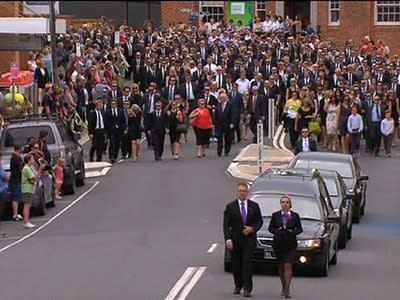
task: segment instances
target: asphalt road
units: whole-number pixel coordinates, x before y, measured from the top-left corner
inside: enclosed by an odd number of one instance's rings
[[[216,144],[212,144],[206,158],[197,159],[192,137],[188,143],[182,146],[182,157],[177,161],[170,160],[166,145],[163,162],[154,162],[152,152],[143,147],[139,160],[135,163],[127,161],[114,165],[106,176],[91,180],[77,195],[64,198],[65,206],[74,204],[54,221],[32,236],[10,248],[0,252],[0,268],[2,272],[0,287],[3,300],[79,300],[83,299],[110,300],[130,299],[139,300],[163,300],[174,294],[173,288],[184,273],[195,272],[184,288],[187,297],[169,297],[170,300],[179,299],[206,300],[239,298],[232,295],[233,282],[231,274],[223,272],[223,252],[222,215],[225,204],[235,198],[235,183],[225,175],[224,171],[233,157],[240,149],[239,145],[235,145],[230,156],[218,158],[216,154]],[[338,264],[330,268],[329,278],[312,277],[299,274],[293,279],[292,292],[294,299],[326,300],[333,299],[398,299],[398,279],[400,275],[400,261],[397,256],[400,251],[400,222],[397,215],[400,208],[398,193],[400,189],[397,185],[400,154],[395,151],[391,159],[363,156],[360,161],[366,173],[370,176],[366,215],[358,225],[353,226],[353,237],[346,249],[339,252]],[[255,275],[253,299],[279,299],[279,280],[275,274],[264,273]],[[4,249],[5,245],[19,240],[1,241],[0,247]],[[92,188],[83,198],[78,195]],[[96,181],[101,182],[92,189]]]

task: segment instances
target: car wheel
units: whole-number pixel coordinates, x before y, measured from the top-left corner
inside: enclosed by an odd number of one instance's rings
[[[336,242],[335,247],[335,251],[334,255],[331,260],[330,263],[331,265],[335,265],[337,264],[338,248],[338,242]]]
[[[70,184],[66,185],[63,191],[64,192],[67,194],[74,194],[76,190],[76,178],[74,168],[71,168],[70,181],[71,181]]]
[[[346,243],[348,239],[347,232],[347,228],[345,227],[346,225],[342,226],[341,227],[339,237],[339,242],[338,240],[339,247],[340,249],[344,249],[346,247]]]
[[[327,250],[328,253],[325,253],[323,263],[322,262],[319,266],[318,264],[317,271],[318,275],[325,277],[328,276],[329,261],[329,250]]]
[[[43,186],[42,185],[40,192],[40,199],[39,204],[35,209],[37,215],[40,216],[44,216],[46,213],[46,209],[45,194]]]
[[[229,251],[225,249],[224,260],[224,271],[227,272],[231,272],[231,268],[230,255],[228,252]]]
[[[83,159],[82,157],[81,162],[80,172],[76,178],[76,185],[79,186],[84,186],[85,184],[85,168]]]
[[[348,230],[347,234],[348,240],[351,240],[352,238],[352,224],[351,224],[349,229]]]

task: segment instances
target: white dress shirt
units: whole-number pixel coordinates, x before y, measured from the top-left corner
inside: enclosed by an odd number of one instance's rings
[[[309,138],[307,137],[305,138],[303,138],[302,141],[302,151],[304,152],[308,152],[310,151]]]

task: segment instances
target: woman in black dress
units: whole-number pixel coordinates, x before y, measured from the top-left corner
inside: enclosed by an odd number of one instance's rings
[[[178,109],[178,101],[173,101],[168,104],[168,105],[166,109],[167,120],[170,139],[171,157],[175,160],[179,159],[178,158],[179,152],[179,141],[180,135],[177,130],[178,124],[183,122],[183,116],[182,112]]]
[[[314,117],[314,110],[312,109],[310,99],[306,98],[302,101],[302,105],[297,112],[297,115],[295,123],[295,130],[297,131],[298,135],[301,135],[301,130],[304,128],[309,128],[309,123]]]
[[[283,195],[280,200],[281,210],[273,213],[271,219],[268,230],[274,235],[273,242],[273,246],[276,257],[279,264],[279,273],[282,286],[281,296],[287,298],[291,298],[289,290],[290,290],[290,284],[292,276],[292,265],[294,261],[297,247],[297,240],[296,235],[300,234],[303,231],[299,215],[291,210],[292,205],[291,198],[287,195]]]
[[[128,127],[128,135],[131,141],[132,149],[132,153],[131,155],[134,162],[136,161],[139,155],[140,144],[142,132],[141,123],[142,116],[142,112],[140,108],[137,104],[133,104],[129,112]]]

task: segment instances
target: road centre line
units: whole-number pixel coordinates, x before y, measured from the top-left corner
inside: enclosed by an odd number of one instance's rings
[[[175,298],[184,286],[195,272],[198,269],[193,267],[188,267],[181,277],[176,283],[167,296],[164,300],[174,300]]]
[[[186,285],[181,294],[177,300],[186,300],[186,299],[190,292],[196,284],[203,274],[207,268],[208,267],[199,267],[195,274],[193,276],[188,284]]]
[[[217,248],[218,244],[216,243],[214,243],[214,245],[213,243],[207,251],[207,253],[211,253]]]
[[[67,206],[51,218],[44,224],[39,227],[30,233],[26,235],[14,242],[0,249],[0,253],[4,252],[8,249],[19,244],[25,240],[33,236],[42,230],[49,225],[69,209],[77,203],[93,190],[99,183],[99,181],[96,181],[92,187],[91,187],[85,192]]]

